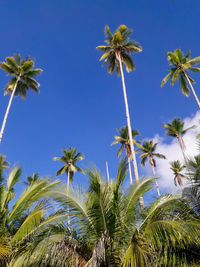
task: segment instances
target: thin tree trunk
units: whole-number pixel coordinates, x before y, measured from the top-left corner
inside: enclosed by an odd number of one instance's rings
[[[128,162],[129,172],[130,180],[130,184],[134,183],[132,181],[131,165],[130,158],[128,156]]]
[[[5,127],[8,115],[12,102],[17,86],[18,83],[20,79],[20,75],[17,80],[11,95],[6,111],[2,125],[0,133],[0,143],[1,143]]]
[[[108,163],[107,159],[106,162],[106,166],[107,178],[108,184],[110,179],[109,176]]]
[[[155,167],[153,158],[151,156],[150,159],[150,164],[152,168],[154,178],[155,178],[156,189],[157,191],[158,197],[160,197],[160,192],[158,184],[156,177]]]
[[[67,193],[69,193],[70,178],[70,173],[68,169],[67,174]],[[69,206],[67,206],[68,218],[68,227],[70,231],[70,219],[69,210]]]
[[[126,88],[125,84],[124,75],[123,71],[121,58],[120,54],[116,54],[116,56],[119,62],[120,69],[122,81],[123,92],[125,105],[126,115],[127,122],[128,132],[130,143],[131,152],[131,156],[133,164],[134,174],[136,183],[140,182],[139,181],[139,178],[137,165],[135,153],[133,142],[132,131],[130,120],[129,110],[127,96],[126,92]],[[144,209],[144,202],[143,197],[140,197],[139,200],[141,208]]]
[[[177,137],[182,153],[185,161],[186,167],[187,165],[187,158],[185,152],[185,147],[182,137],[179,135],[177,135]]]
[[[196,101],[199,108],[200,110],[200,102],[193,87],[191,82],[187,74],[187,73],[184,72],[184,74],[189,84],[194,97]]]

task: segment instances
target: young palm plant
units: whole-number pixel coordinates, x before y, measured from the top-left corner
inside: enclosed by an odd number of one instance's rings
[[[166,158],[163,154],[157,153],[155,151],[158,144],[159,143],[153,143],[152,139],[151,141],[144,141],[141,146],[138,150],[138,152],[143,153],[140,156],[141,159],[142,157],[141,164],[143,166],[145,165],[148,158],[149,158],[149,162],[152,168],[154,178],[157,178],[156,177],[156,170],[155,172],[156,167],[156,163],[155,158],[157,158],[166,159]],[[156,189],[159,197],[160,197],[160,193],[158,183],[156,179],[155,179]]]
[[[131,155],[130,141],[128,133],[128,127],[126,126],[124,126],[119,129],[117,129],[119,136],[115,136],[115,141],[112,142],[111,146],[115,144],[119,144],[120,143],[121,145],[117,153],[117,157],[119,157],[121,154],[124,147],[125,149],[126,156],[128,159],[129,172],[130,180],[130,184],[134,183],[133,182],[132,179],[131,166],[130,161],[132,160]],[[135,138],[140,133],[136,130],[132,130],[132,137]],[[137,141],[134,139],[132,139],[132,142],[137,145],[139,145]]]
[[[177,182],[178,183],[182,191],[182,184],[183,186],[182,178],[187,178],[184,174],[180,173],[187,167],[185,165],[181,164],[179,160],[175,160],[177,161],[170,162],[171,168],[169,168],[173,171],[174,175],[174,182],[175,186],[177,186]]]
[[[138,200],[140,196],[152,188],[153,179],[149,178],[138,182],[134,187],[130,187],[122,190],[122,185],[127,172],[127,161],[121,160],[119,166],[116,181],[112,180],[108,184],[97,169],[89,169],[87,172],[90,182],[88,193],[84,193],[77,190],[60,187],[56,190],[52,191],[52,195],[57,202],[61,204],[61,210],[66,210],[67,205],[72,212],[70,214],[71,220],[78,236],[82,236],[91,252],[91,257],[85,266],[130,266],[134,267],[143,266],[158,266],[172,266],[169,262],[174,260],[174,266],[183,266],[182,261],[186,261],[185,256],[190,251],[189,246],[199,243],[199,220],[190,221],[193,218],[185,217],[189,209],[186,203],[179,196],[165,195],[156,200],[152,204],[141,216],[138,212]],[[167,255],[167,259],[162,259],[161,254]]]
[[[138,43],[133,40],[130,40],[130,36],[133,30],[127,28],[125,25],[120,25],[116,30],[114,34],[112,34],[109,27],[105,25],[105,31],[104,29],[106,40],[106,45],[102,45],[97,47],[97,49],[103,51],[104,53],[99,61],[104,60],[104,65],[108,63],[108,72],[112,75],[116,68],[117,75],[121,75],[123,91],[125,106],[127,123],[129,139],[131,140],[133,139],[132,134],[132,130],[131,126],[129,110],[127,96],[125,83],[123,69],[123,65],[125,65],[127,72],[131,72],[131,71],[135,70],[135,66],[131,57],[131,53],[140,52],[142,51],[142,47]],[[136,182],[138,182],[139,178],[137,165],[135,153],[134,146],[132,142],[130,142],[131,155],[133,163],[134,173]]]
[[[42,72],[42,70],[40,69],[34,69],[34,63],[33,59],[28,58],[26,59],[21,59],[21,58],[20,54],[18,54],[13,57],[7,57],[5,62],[0,63],[0,68],[6,72],[11,78],[7,85],[5,89],[5,94],[11,94],[11,95],[6,111],[2,125],[0,133],[0,143],[1,143],[8,115],[12,102],[14,96],[18,96],[19,95],[24,99],[26,98],[27,92],[30,88],[31,89],[37,93],[39,93],[39,91],[38,87],[40,86],[38,82],[33,78]]]
[[[187,164],[187,157],[185,151],[186,149],[182,136],[188,132],[190,130],[195,128],[196,126],[194,125],[188,128],[184,129],[184,122],[179,118],[174,118],[171,123],[172,124],[168,123],[163,124],[163,126],[166,130],[166,135],[176,138],[177,138],[178,141],[185,161]]]
[[[188,97],[190,95],[190,91],[188,87],[188,83],[193,94],[199,108],[200,108],[200,103],[192,84],[196,82],[189,76],[188,72],[200,72],[200,68],[196,67],[200,62],[200,57],[198,57],[191,59],[190,56],[190,52],[189,50],[185,57],[183,53],[180,48],[173,51],[175,52],[168,52],[168,58],[169,64],[173,67],[168,70],[170,71],[168,75],[163,79],[161,83],[161,88],[171,77],[171,85],[175,85],[173,84],[179,79],[180,83],[180,87],[181,91],[184,95]]]
[[[42,201],[43,197],[47,197],[48,194],[53,187],[58,184],[58,181],[51,182],[50,179],[44,178],[40,178],[33,184],[29,186],[19,195],[17,199],[14,199],[16,195],[15,192],[15,186],[19,181],[21,169],[15,167],[10,173],[7,178],[5,182],[1,182],[0,189],[0,266],[8,266],[9,261],[24,247],[31,243],[31,236],[39,231],[39,228],[48,224],[44,215],[47,208],[45,203],[47,202]],[[50,219],[53,221],[53,218]]]

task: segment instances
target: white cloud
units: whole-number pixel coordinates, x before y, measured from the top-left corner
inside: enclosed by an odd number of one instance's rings
[[[166,143],[165,138],[162,137],[156,134],[153,138],[155,142],[159,142],[159,145],[157,147],[157,152],[160,153],[164,154],[167,158],[167,160],[158,159],[157,162],[157,175],[159,178],[158,182],[162,192],[169,191],[177,191],[178,189],[174,184],[174,177],[172,172],[170,169],[169,161],[170,162],[178,159],[183,162],[183,156],[180,147],[176,138],[172,138],[170,143]],[[190,117],[185,118],[184,120],[185,124],[184,127],[187,128],[193,125],[196,125],[197,127],[187,132],[183,137],[186,147],[186,152],[189,157],[193,156],[199,153],[197,143],[196,135],[200,133],[200,112],[197,112],[196,114]]]

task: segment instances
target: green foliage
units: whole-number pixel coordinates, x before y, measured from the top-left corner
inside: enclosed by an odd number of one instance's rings
[[[168,135],[172,137],[176,137],[181,136],[185,134],[190,130],[195,128],[196,126],[194,125],[188,128],[184,129],[184,122],[179,118],[174,118],[171,123],[172,124],[168,123],[163,124],[163,126],[166,130],[166,135]]]
[[[141,153],[140,158],[142,158],[141,163],[142,166],[144,166],[149,156],[150,161],[150,165],[154,167],[156,167],[156,163],[154,157],[156,157],[162,159],[166,159],[166,158],[163,154],[157,153],[155,153],[156,148],[158,144],[159,143],[153,143],[153,141],[151,140],[149,141],[144,141],[138,150],[139,153]]]
[[[127,28],[128,27],[124,25],[120,25],[116,30],[114,34],[111,33],[110,29],[106,24],[104,31],[106,39],[105,41],[107,45],[101,45],[96,48],[101,51],[105,52],[100,59],[100,61],[104,60],[104,61],[103,65],[108,64],[108,73],[112,74],[116,68],[116,71],[119,76],[120,74],[119,61],[119,57],[124,65],[125,65],[127,72],[131,72],[131,71],[135,70],[135,66],[133,62],[133,60],[130,55],[131,53],[140,52],[142,51],[142,47],[136,42],[134,40],[130,40],[130,36],[132,32],[132,30]]]
[[[58,184],[58,181],[51,182],[49,179],[39,178],[35,183],[28,186],[21,194],[16,200],[15,198],[15,185],[19,183],[19,179],[21,174],[21,169],[16,167],[12,169],[5,182],[1,180],[0,189],[0,256],[0,266],[7,266],[11,258],[15,257],[23,247],[28,245],[28,239],[30,242],[31,235],[33,232],[37,232],[41,223],[45,224],[46,218],[44,215],[44,211],[47,209],[46,202],[41,202],[42,197],[47,197],[54,186]],[[10,207],[11,200],[14,204]]]
[[[116,144],[120,143],[121,145],[117,153],[117,157],[119,157],[121,154],[124,147],[125,147],[126,155],[129,159],[131,157],[130,140],[129,142],[128,128],[127,126],[123,126],[119,129],[117,129],[119,136],[114,136],[115,140],[115,141],[112,142],[111,146],[115,144]],[[139,135],[139,132],[136,130],[132,130],[132,137],[134,138],[135,136]],[[139,142],[134,139],[133,139],[132,142],[138,146],[139,146]]]
[[[164,78],[161,83],[161,87],[163,87],[166,82],[170,79],[171,79],[171,85],[175,85],[174,84],[179,78],[180,87],[182,94],[186,96],[187,97],[189,97],[190,93],[190,91],[188,87],[188,83],[187,79],[189,79],[194,84],[194,80],[189,76],[188,72],[200,72],[200,68],[194,67],[200,63],[200,57],[197,57],[193,59],[190,59],[190,50],[185,57],[181,49],[177,49],[173,51],[175,52],[168,52],[168,59],[169,65],[171,65],[174,67],[169,69],[169,74],[167,74]]]
[[[31,89],[37,93],[39,93],[39,89],[37,88],[41,85],[33,78],[38,75],[43,71],[40,69],[34,69],[34,63],[33,59],[28,58],[22,60],[20,54],[18,54],[11,57],[7,57],[5,62],[0,63],[0,68],[6,72],[9,76],[12,76],[5,89],[5,94],[11,94],[14,89],[15,85],[17,84],[15,95],[16,96],[20,95],[24,100],[25,98],[28,90]]]
[[[76,171],[80,172],[84,174],[84,171],[79,167],[76,164],[77,161],[80,161],[84,159],[84,155],[81,153],[77,153],[77,148],[73,148],[71,147],[68,149],[63,149],[63,151],[64,155],[61,157],[54,157],[53,159],[54,161],[58,160],[64,163],[65,163],[65,165],[57,171],[56,175],[58,176],[64,173],[66,173],[70,181],[74,180],[73,179],[73,176]]]
[[[181,164],[179,160],[175,160],[177,161],[170,162],[171,168],[169,168],[173,171],[174,175],[174,183],[176,187],[177,185],[177,181],[180,187],[181,185],[182,187],[183,182],[182,184],[182,178],[187,178],[184,174],[180,173],[187,167],[185,165]]]

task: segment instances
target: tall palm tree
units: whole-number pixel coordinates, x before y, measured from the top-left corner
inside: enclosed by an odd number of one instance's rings
[[[199,108],[200,108],[200,103],[198,98],[192,85],[192,83],[196,82],[189,76],[188,72],[200,72],[200,68],[196,67],[200,62],[200,57],[198,57],[191,59],[190,56],[190,52],[189,50],[185,57],[183,53],[180,48],[173,51],[175,52],[168,52],[168,57],[169,65],[173,66],[168,70],[170,71],[168,75],[163,79],[161,83],[161,88],[171,77],[171,85],[175,85],[173,84],[179,79],[180,83],[180,87],[181,91],[184,95],[188,97],[190,95],[190,91],[188,87],[188,83],[193,94]]]
[[[112,75],[116,68],[117,75],[121,75],[122,81],[123,92],[125,104],[126,116],[128,129],[129,139],[132,140],[132,131],[128,103],[123,70],[123,65],[125,65],[127,72],[131,72],[131,71],[135,70],[135,66],[131,57],[130,54],[136,52],[142,52],[142,47],[138,43],[133,40],[130,40],[130,36],[132,32],[132,29],[128,29],[125,25],[120,25],[116,30],[114,34],[111,33],[110,29],[106,24],[104,32],[106,39],[105,41],[107,45],[102,45],[97,47],[97,49],[103,51],[104,53],[99,61],[104,60],[104,65],[108,63],[108,72]],[[137,183],[139,179],[137,164],[135,153],[134,146],[132,142],[130,142],[131,153],[133,164],[135,179]]]
[[[66,173],[67,177],[67,186],[69,190],[69,187],[70,181],[74,180],[73,179],[74,173],[78,171],[84,174],[84,172],[81,168],[76,165],[77,162],[82,160],[84,159],[84,155],[81,153],[77,153],[77,148],[73,148],[71,147],[68,149],[63,149],[63,151],[64,155],[61,157],[54,157],[53,159],[54,161],[58,160],[64,163],[64,166],[59,169],[56,174],[56,176],[58,176],[64,173]]]
[[[183,154],[184,159],[187,164],[187,158],[185,152],[186,149],[182,136],[188,132],[190,130],[195,128],[196,126],[194,125],[185,129],[184,128],[184,122],[179,118],[174,118],[171,123],[172,124],[168,123],[163,124],[163,126],[166,130],[166,135],[177,138],[178,141]]]
[[[14,96],[18,96],[19,95],[24,99],[26,98],[27,92],[30,88],[31,89],[37,93],[39,93],[39,89],[37,88],[41,85],[33,78],[42,72],[42,70],[38,68],[34,69],[34,63],[33,59],[28,58],[26,59],[21,59],[20,53],[11,57],[7,57],[5,62],[0,63],[0,68],[6,72],[11,78],[7,85],[5,89],[5,94],[11,94],[11,95],[7,108],[2,125],[0,133],[0,144],[2,139],[8,115],[12,102]]]
[[[182,183],[182,178],[186,178],[186,176],[185,175],[181,173],[186,167],[185,165],[181,164],[179,160],[175,160],[177,161],[170,162],[171,168],[169,168],[173,171],[174,175],[174,182],[175,186],[177,186],[177,182],[178,183],[182,191],[182,187],[183,181]]]
[[[153,172],[154,179],[155,178],[156,178],[156,173],[155,171],[156,167],[156,163],[155,158],[157,158],[166,159],[166,158],[163,154],[157,153],[155,151],[158,144],[159,143],[153,143],[152,139],[151,141],[144,141],[141,146],[138,150],[141,153],[140,158],[142,158],[141,163],[142,167],[143,166],[145,165],[148,158],[149,158],[149,162],[152,168]],[[157,180],[155,179],[156,189],[159,197],[160,197],[160,193],[158,184]]]
[[[59,169],[56,174],[56,176],[58,176],[64,173],[66,173],[67,177],[67,189],[69,192],[69,187],[70,183],[73,179],[74,173],[78,171],[84,174],[84,172],[81,168],[76,165],[77,161],[80,161],[84,159],[84,155],[81,153],[77,153],[77,148],[73,148],[71,147],[68,149],[63,149],[63,151],[64,155],[61,157],[54,157],[53,160],[58,160],[64,163],[64,166]],[[68,226],[70,229],[70,218],[68,214]],[[69,215],[69,207],[67,207],[68,213]]]
[[[130,180],[130,184],[132,184],[132,176],[131,169],[130,160],[132,160],[131,155],[130,141],[128,133],[128,128],[127,126],[123,126],[119,129],[117,129],[119,136],[115,136],[115,141],[112,142],[111,146],[115,144],[119,144],[120,143],[121,145],[117,153],[117,156],[118,158],[121,154],[124,147],[125,149],[126,156],[128,159],[129,172]],[[139,132],[136,130],[132,130],[132,137],[135,138],[135,136],[139,135]],[[137,145],[139,145],[134,138],[133,140],[132,138],[133,143]]]

